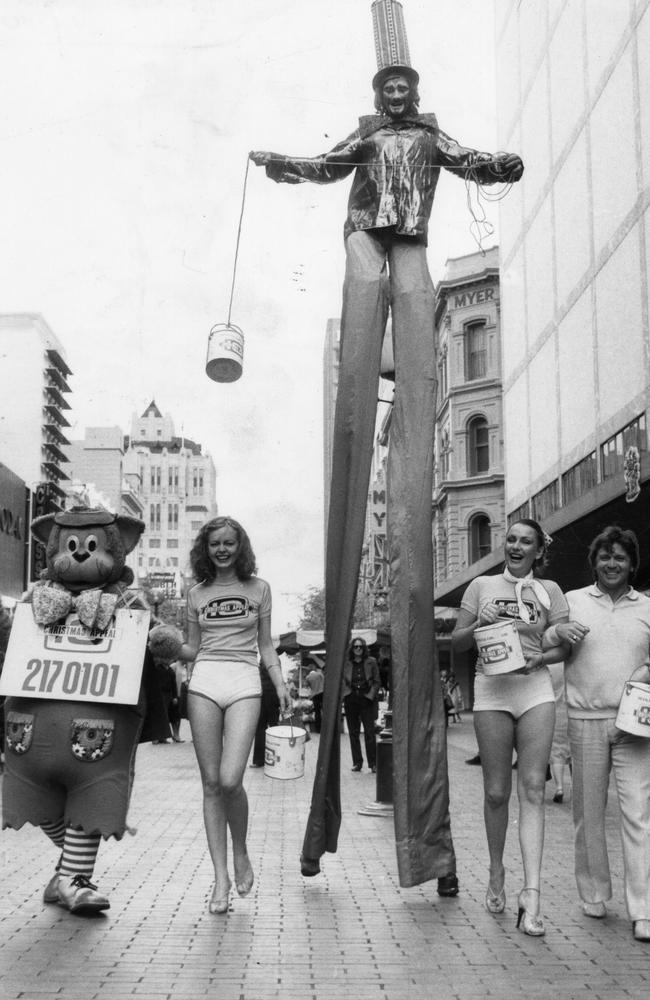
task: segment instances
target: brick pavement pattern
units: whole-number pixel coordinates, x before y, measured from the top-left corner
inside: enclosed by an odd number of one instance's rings
[[[94,918],[72,916],[60,907],[42,904],[42,892],[56,862],[56,849],[31,827],[1,833],[2,891],[0,895],[0,997],[4,1000],[115,1000],[132,997],[142,1000],[275,1000],[515,1000],[620,1000],[647,996],[650,985],[650,946],[634,941],[622,898],[622,869],[615,803],[610,795],[608,830],[615,894],[605,921],[586,918],[578,907],[574,879],[570,805],[548,803],[542,905],[547,931],[545,939],[530,939],[515,929],[516,895],[522,884],[514,793],[506,857],[508,905],[503,916],[488,915],[483,903],[487,876],[480,769],[463,763],[476,750],[470,715],[449,729],[452,826],[459,865],[460,895],[450,900],[437,897],[435,881],[409,890],[398,886],[391,819],[357,813],[377,798],[374,774],[351,774],[347,736],[343,736],[343,822],[337,855],[324,855],[322,875],[307,880],[300,875],[298,859],[307,815],[318,737],[307,744],[305,778],[279,782],[252,768],[245,777],[250,801],[250,853],[256,876],[255,888],[245,900],[234,896],[228,915],[211,916],[206,908],[211,890],[211,869],[202,823],[200,783],[186,722],[184,744],[146,745],[139,749],[130,820],[137,834],[102,845],[96,871],[98,886],[111,897],[111,910]]]

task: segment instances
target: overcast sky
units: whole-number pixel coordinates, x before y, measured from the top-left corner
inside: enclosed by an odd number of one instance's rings
[[[119,425],[128,433],[133,411],[141,413],[152,398],[185,435],[201,443],[217,464],[219,509],[242,520],[251,535],[262,574],[274,589],[274,632],[295,624],[296,596],[323,581],[322,356],[326,320],[339,314],[344,261],[342,235],[350,180],[329,187],[276,185],[250,164],[231,320],[245,333],[244,372],[237,384],[211,383],[204,370],[209,328],[227,320],[237,231],[248,151],[256,148],[311,156],[328,149],[355,128],[358,116],[372,112],[371,80],[376,68],[369,0],[1,0],[0,117],[3,239],[0,243],[0,312],[39,312],[63,344],[71,370],[72,438],[81,438],[87,426]],[[421,111],[435,111],[443,129],[464,143],[486,151],[498,149],[494,105],[493,18],[490,0],[403,0],[412,64],[420,72]],[[429,258],[434,281],[441,277],[446,259],[474,251],[464,183],[443,172],[432,216]],[[496,226],[498,208],[490,206],[489,217]]]

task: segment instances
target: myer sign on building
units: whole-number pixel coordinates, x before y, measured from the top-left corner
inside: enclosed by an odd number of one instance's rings
[[[137,704],[150,616],[149,611],[124,609],[118,610],[112,623],[104,633],[89,629],[82,625],[75,614],[70,614],[64,622],[49,626],[36,625],[30,604],[18,604],[16,610],[0,682],[0,694],[17,697],[127,704]]]
[[[6,466],[0,463],[0,593],[18,600],[25,588],[26,545],[27,541],[26,506],[26,484]]]

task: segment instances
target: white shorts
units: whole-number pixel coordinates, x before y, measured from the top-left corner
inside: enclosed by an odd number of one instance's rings
[[[473,711],[501,711],[509,713],[516,719],[535,706],[548,702],[556,703],[549,669],[544,668],[527,675],[518,673],[491,675],[477,674],[475,678],[474,700]]]
[[[204,697],[214,702],[220,709],[224,710],[236,702],[244,699],[261,697],[261,681],[258,667],[240,662],[228,661],[205,660],[195,662],[188,690],[188,694]]]

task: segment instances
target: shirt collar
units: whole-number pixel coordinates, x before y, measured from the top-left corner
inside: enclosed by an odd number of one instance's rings
[[[608,595],[604,592],[594,583],[588,590],[588,593],[592,596],[599,598],[607,597]],[[631,587],[626,594],[622,595],[621,599],[625,599],[635,601],[639,599],[639,593]]]

